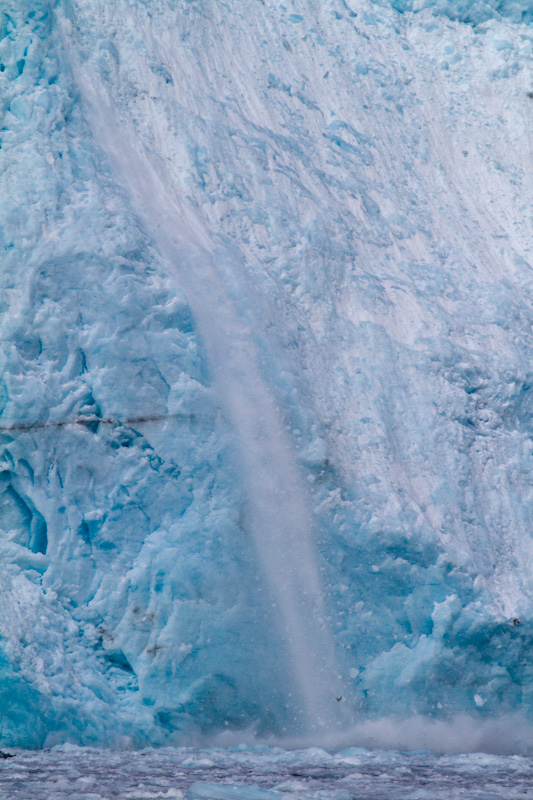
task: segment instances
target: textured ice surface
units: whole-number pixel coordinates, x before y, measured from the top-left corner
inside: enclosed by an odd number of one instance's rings
[[[378,5],[389,4],[395,9],[401,12],[415,12],[428,9],[433,15],[443,15],[453,20],[459,20],[469,24],[478,25],[492,19],[509,18],[514,21],[531,23],[533,19],[533,0],[374,0]]]
[[[408,753],[374,751],[352,748],[332,755],[318,748],[289,752],[276,748],[249,749],[240,747],[227,751],[216,749],[196,750],[167,748],[119,753],[74,748],[20,752],[13,759],[0,763],[0,799],[5,800],[161,800],[343,800],[460,800],[509,800],[533,798],[531,779],[533,765],[530,758],[479,754],[456,756],[435,756],[423,751]]]
[[[464,712],[478,719],[531,708],[533,374],[532,369],[532,193],[531,3],[402,4],[324,0],[302,3],[72,0],[58,3],[18,1],[2,5],[0,53],[2,394],[0,687],[2,744],[31,747],[67,741],[83,744],[161,744],[235,728],[282,735],[304,731],[318,739],[312,720],[352,724],[386,715],[446,718]]]

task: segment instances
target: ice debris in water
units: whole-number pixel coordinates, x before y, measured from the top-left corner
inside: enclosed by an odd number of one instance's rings
[[[400,800],[453,800],[467,797],[471,800],[513,800],[533,797],[531,786],[531,759],[517,756],[492,756],[484,754],[436,756],[422,751],[407,753],[377,751],[369,752],[359,748],[352,748],[332,755],[316,748],[291,752],[276,748],[265,747],[259,750],[240,746],[229,750],[211,748],[194,752],[199,761],[210,761],[210,766],[191,767],[187,763],[193,754],[190,749],[162,749],[115,753],[109,751],[78,749],[22,752],[0,769],[0,798],[7,800],[98,800],[115,797],[125,800],[161,800],[165,798],[184,800],[350,800],[355,797],[361,800],[396,798]]]

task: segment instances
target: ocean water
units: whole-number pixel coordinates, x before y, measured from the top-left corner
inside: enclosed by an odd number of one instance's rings
[[[70,747],[60,747],[47,751],[18,751],[14,758],[0,762],[0,797],[4,800],[160,800],[167,799],[204,800],[467,800],[526,800],[533,797],[533,758],[520,756],[499,756],[480,753],[465,755],[433,755],[428,752],[371,751],[359,748],[352,748],[333,754],[317,748],[290,751],[278,748],[249,748],[242,746],[229,749],[162,748],[136,751],[116,752]]]

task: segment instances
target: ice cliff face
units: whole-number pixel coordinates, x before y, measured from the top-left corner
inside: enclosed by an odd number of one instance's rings
[[[27,3],[4,4],[0,33],[2,326],[0,645],[1,741],[34,747],[67,740],[84,744],[169,743],[194,734],[252,727],[260,735],[306,732],[312,737],[370,716],[530,713],[533,586],[532,154],[531,2],[384,2],[317,0],[299,3],[71,0]]]

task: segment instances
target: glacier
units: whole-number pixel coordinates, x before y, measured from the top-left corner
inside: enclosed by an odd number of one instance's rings
[[[368,735],[360,731],[407,730],[411,718],[439,726],[463,714],[480,726],[501,717],[510,749],[531,749],[533,505],[532,58],[532,0],[380,0],[231,0],[2,0],[0,29],[1,177],[1,490],[0,743],[17,747],[178,745],[230,736],[324,743]]]

